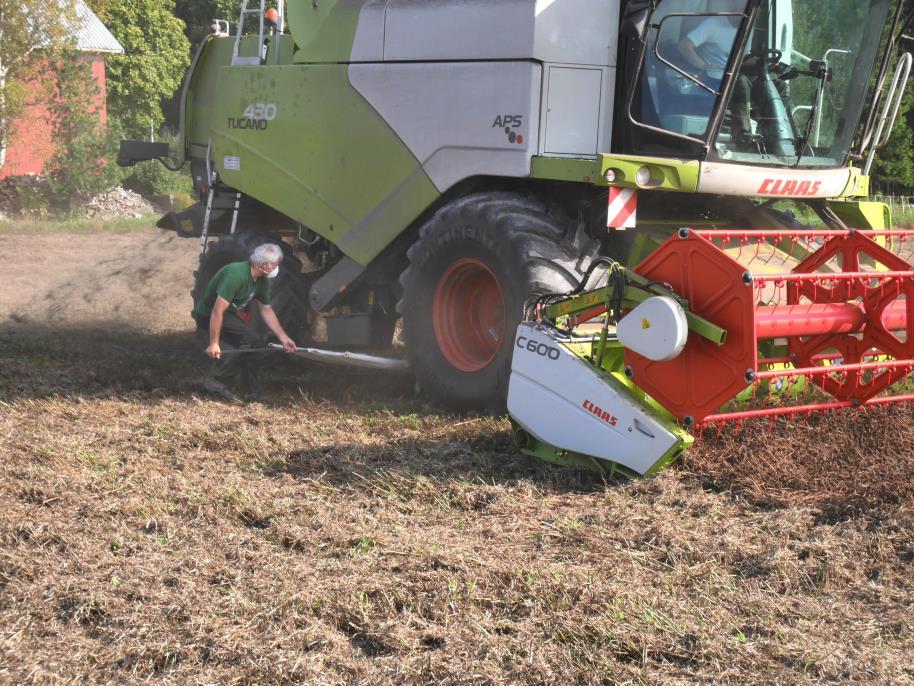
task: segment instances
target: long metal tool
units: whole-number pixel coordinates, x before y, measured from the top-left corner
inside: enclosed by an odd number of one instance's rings
[[[347,366],[388,371],[408,371],[410,367],[409,362],[401,359],[384,357],[346,351],[335,351],[315,348],[297,347],[293,355],[321,362],[342,366]],[[266,348],[254,348],[223,350],[222,354],[270,353],[284,351],[283,345],[272,343]]]
[[[293,355],[331,364],[390,371],[408,371],[410,367],[408,361],[395,358],[390,358],[346,351],[335,351],[313,348],[297,347]],[[278,344],[270,344],[270,350],[283,350],[282,346]]]

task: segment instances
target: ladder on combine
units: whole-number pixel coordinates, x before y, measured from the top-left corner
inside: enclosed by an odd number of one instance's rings
[[[258,66],[266,64],[271,39],[276,40],[283,34],[285,26],[285,0],[277,0],[275,8],[267,8],[265,0],[255,3],[243,0],[235,35],[231,66]],[[206,250],[216,194],[215,189],[216,176],[210,162],[212,145],[210,140],[207,151],[207,199],[200,242],[200,260],[202,260]],[[253,16],[257,16],[257,40],[252,54],[241,54],[246,46],[250,52],[250,45],[245,46],[242,39],[250,34],[245,31],[247,20]],[[232,214],[230,233],[235,234],[241,205],[242,193],[235,192],[231,208]],[[278,42],[274,46],[273,52],[275,63],[279,65],[280,53]],[[222,30],[222,23],[214,24],[214,30],[218,32]]]
[[[236,66],[250,66],[266,64],[270,36],[281,36],[284,30],[285,10],[285,0],[279,0],[276,4],[274,19],[270,20],[267,16],[268,9],[265,0],[261,0],[257,3],[251,3],[247,0],[243,0],[236,32],[231,65]],[[245,30],[246,20],[255,15],[258,19],[257,41],[254,52],[249,50],[252,54],[241,54],[244,47],[242,41],[243,36],[248,35]],[[277,46],[274,50],[275,63],[279,64],[279,51]]]

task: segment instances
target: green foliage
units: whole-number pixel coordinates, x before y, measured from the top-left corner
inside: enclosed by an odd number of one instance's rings
[[[72,45],[73,37],[71,28],[75,14],[76,0],[0,0],[0,152],[6,147],[9,123],[17,117],[25,103],[25,83],[41,74],[43,61],[49,53]],[[0,168],[3,163],[3,157],[0,153]]]
[[[113,0],[86,0],[86,3],[89,7],[99,18],[103,23],[107,23],[109,13]]]
[[[158,129],[163,121],[161,101],[170,97],[180,88],[186,70],[189,65],[189,44],[184,34],[184,24],[174,13],[174,0],[105,0],[106,24],[125,49],[125,54],[108,58],[108,109],[122,124],[128,137],[147,138],[151,128]]]
[[[50,200],[48,190],[46,186],[42,186],[29,184],[24,184],[16,187],[16,191],[20,212],[23,216],[35,219],[44,219],[48,217],[50,206]]]
[[[174,172],[167,169],[157,161],[140,162],[135,166],[132,175],[124,181],[124,186],[133,190],[145,196],[156,195],[164,195],[172,193],[193,194],[193,181],[186,171]]]
[[[50,111],[53,128],[52,138],[56,152],[48,165],[48,182],[54,203],[68,210],[77,202],[87,200],[97,194],[111,189],[121,181],[122,173],[113,161],[121,135],[121,128],[112,120],[107,127],[103,124],[99,110],[86,104],[95,102],[98,96],[98,86],[88,63],[79,59],[76,54],[59,59],[52,70],[55,86],[50,101]]]
[[[211,31],[212,19],[228,20],[234,26],[238,20],[241,4],[240,0],[176,0],[175,15],[184,21],[186,25],[186,35],[194,49]]]

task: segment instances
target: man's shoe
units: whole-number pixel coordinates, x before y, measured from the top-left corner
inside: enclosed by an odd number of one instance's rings
[[[225,384],[212,377],[208,377],[203,384],[204,391],[230,401],[235,401],[239,400],[236,394],[231,391]]]
[[[247,370],[242,373],[242,379],[245,392],[244,399],[250,402],[258,402],[262,400],[262,389],[255,374]]]

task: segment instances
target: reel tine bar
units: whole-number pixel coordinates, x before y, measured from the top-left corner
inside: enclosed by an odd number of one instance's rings
[[[914,236],[914,230],[884,231],[838,230],[683,230],[650,255],[635,271],[648,279],[669,284],[686,300],[691,311],[727,329],[727,341],[715,350],[705,341],[692,337],[678,359],[653,363],[626,349],[626,362],[636,383],[677,417],[701,425],[759,417],[788,416],[858,406],[914,401],[914,395],[879,396],[914,371],[914,267],[876,241],[883,238],[903,240]],[[750,386],[758,387],[762,382],[802,377],[832,397],[835,401],[721,413],[716,410]],[[755,243],[755,254],[748,256],[750,264],[761,261],[763,270],[771,262],[776,246],[770,245],[771,255],[761,254],[763,244],[789,241],[791,251],[801,240],[811,247],[789,273],[752,273],[725,252],[730,242],[739,241],[739,257],[743,257],[743,247]],[[767,340],[780,345],[786,356],[758,359],[759,342]]]

